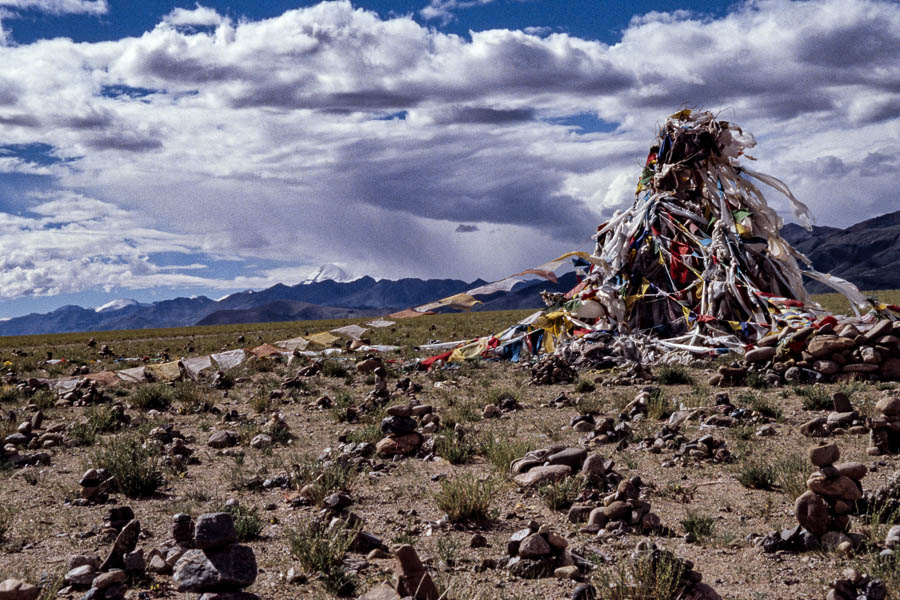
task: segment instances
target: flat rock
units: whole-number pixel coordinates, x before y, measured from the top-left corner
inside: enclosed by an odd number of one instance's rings
[[[523,488],[538,486],[547,483],[558,481],[567,477],[572,473],[572,468],[567,465],[547,465],[533,468],[527,472],[514,477],[514,482],[519,486]]]
[[[185,552],[174,566],[173,578],[179,592],[202,592],[231,591],[235,588],[245,588],[255,581],[258,569],[255,556],[251,548],[236,543],[216,551],[207,551],[192,549]]]
[[[239,439],[239,435],[235,432],[229,430],[215,431],[208,439],[207,446],[218,449],[232,447],[236,445]]]
[[[8,579],[0,582],[0,600],[36,600],[40,593],[40,588],[23,580],[17,579]]]
[[[857,462],[846,462],[833,465],[839,474],[846,476],[856,481],[860,481],[868,472],[868,468],[864,464]]]
[[[881,412],[883,415],[888,416],[900,415],[900,397],[896,396],[888,396],[886,395],[877,402],[875,407],[877,411]]]
[[[98,569],[101,571],[107,571],[114,568],[124,569],[125,565],[124,560],[124,555],[131,552],[136,548],[141,529],[139,520],[133,519],[126,524],[116,538],[110,551],[107,557]]]
[[[775,357],[777,349],[775,347],[767,346],[756,348],[745,353],[744,360],[751,363],[768,361]]]
[[[522,540],[519,546],[518,555],[523,558],[535,558],[547,555],[551,553],[551,547],[542,535],[534,533]]]
[[[196,521],[194,542],[197,548],[202,550],[219,548],[238,541],[232,515],[226,512],[202,514]]]
[[[840,451],[836,443],[830,443],[828,444],[822,444],[818,446],[811,447],[808,451],[808,455],[811,463],[818,467],[828,466],[836,462],[840,457]]]
[[[857,484],[847,476],[841,475],[833,479],[828,479],[820,473],[814,473],[807,481],[807,487],[812,491],[820,495],[832,498],[838,498],[851,503],[861,498],[862,494]]]
[[[567,465],[571,467],[573,471],[580,468],[583,464],[587,456],[587,449],[576,447],[566,448],[547,457],[547,461],[551,465]]]
[[[401,600],[401,596],[396,591],[396,590],[386,583],[382,583],[359,597],[358,600]]]

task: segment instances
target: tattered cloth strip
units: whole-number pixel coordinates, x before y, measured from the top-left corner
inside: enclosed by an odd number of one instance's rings
[[[100,371],[102,372],[92,373],[85,376],[86,379],[96,382],[97,384],[110,387],[119,385],[121,381],[115,371]]]
[[[169,362],[146,366],[146,372],[154,381],[163,381],[168,382],[180,380],[182,376],[181,369],[179,365],[179,361],[171,361]]]
[[[307,336],[307,340],[315,344],[322,346],[329,346],[340,340],[337,336],[335,336],[328,332],[321,332]]]
[[[136,367],[117,371],[119,378],[128,383],[141,383],[146,381],[145,372],[145,367],[143,366]]]
[[[367,329],[354,324],[330,330],[330,333],[343,336],[358,342],[368,330]]]
[[[61,394],[74,390],[79,381],[79,377],[70,377],[49,382],[50,388]]]
[[[260,359],[275,355],[280,355],[290,352],[287,349],[275,346],[271,344],[266,343],[249,350],[249,353],[253,354],[255,357]]]
[[[519,277],[507,277],[507,278],[491,283],[486,284],[469,290],[466,293],[471,296],[486,295],[492,294],[501,291],[507,292],[512,290],[515,285],[525,280]]]
[[[363,345],[356,349],[357,352],[394,352],[399,350],[402,348],[400,346],[390,345]]]
[[[196,381],[199,377],[200,373],[204,370],[212,367],[212,362],[209,355],[195,357],[183,358],[181,362],[190,377]]]
[[[415,307],[414,310],[420,313],[426,313],[442,307],[447,307],[462,310],[467,310],[471,308],[475,305],[482,302],[465,293],[461,293],[421,306]]]
[[[228,351],[210,355],[210,358],[214,361],[218,368],[224,371],[238,366],[246,360],[246,353],[241,348],[236,350]]]
[[[304,350],[308,346],[309,342],[308,340],[302,337],[298,337],[287,340],[277,341],[276,340],[275,345],[284,348],[288,350]]]
[[[365,324],[371,327],[378,328],[382,328],[389,327],[396,324],[395,322],[381,319],[376,319]]]
[[[396,319],[415,318],[427,315],[431,315],[435,313],[431,312],[420,312],[416,310],[412,309],[406,309],[401,311],[400,311],[387,315],[387,317]]]

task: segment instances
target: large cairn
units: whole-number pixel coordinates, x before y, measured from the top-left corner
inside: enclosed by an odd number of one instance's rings
[[[900,394],[894,390],[883,393],[883,397],[879,400],[875,407],[878,415],[872,418],[870,424],[871,446],[866,450],[869,455],[895,454],[900,452]]]
[[[863,497],[861,480],[867,473],[866,465],[853,462],[837,463],[840,457],[840,451],[836,443],[817,445],[809,449],[809,460],[819,469],[811,475],[807,481],[808,490],[798,497],[795,504],[795,515],[801,526],[815,537],[825,547],[842,551],[852,550],[853,539],[847,535],[850,525],[850,516],[854,511],[855,503]]]

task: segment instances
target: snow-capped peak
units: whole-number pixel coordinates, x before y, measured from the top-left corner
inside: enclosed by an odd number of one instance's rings
[[[350,275],[338,265],[330,263],[317,267],[302,283],[307,284],[316,283],[328,280],[343,283],[353,281],[358,278]]]
[[[116,310],[140,304],[136,300],[123,298],[121,299],[115,299],[105,304],[94,309],[97,313],[108,311]]]

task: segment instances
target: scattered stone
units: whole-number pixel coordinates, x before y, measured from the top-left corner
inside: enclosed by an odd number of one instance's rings
[[[0,600],[36,600],[40,593],[40,588],[23,580],[15,579],[6,579],[0,583]]]
[[[396,545],[391,549],[395,559],[395,589],[401,597],[409,596],[417,600],[438,600],[440,596],[436,586],[418,556],[412,545]]]
[[[207,444],[210,447],[218,449],[234,447],[239,442],[239,436],[236,432],[228,430],[221,430],[213,433],[209,438]]]

